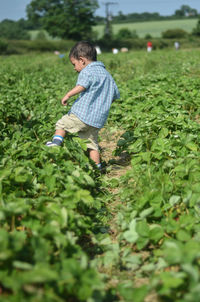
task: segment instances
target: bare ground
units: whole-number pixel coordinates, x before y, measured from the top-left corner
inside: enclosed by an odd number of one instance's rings
[[[100,131],[101,143],[100,141],[101,155],[102,161],[106,162],[107,167],[105,176],[110,180],[113,178],[119,178],[127,173],[127,171],[131,169],[130,161],[130,157],[128,153],[124,152],[119,156],[114,156],[113,152],[114,152],[117,146],[117,142],[123,133],[123,131],[110,130],[105,128]],[[118,206],[121,204],[119,190],[120,192],[120,187],[115,188],[109,187],[107,188],[113,196],[111,203],[110,201],[109,207],[112,217],[109,222],[111,231],[110,230],[110,234],[112,242],[116,242],[118,234],[118,227],[116,221],[118,210]],[[111,277],[108,283],[108,287],[111,286],[117,286],[120,282],[120,278],[124,279],[124,272],[118,271],[110,271],[105,273]],[[127,279],[134,280],[134,285],[139,287],[149,282],[148,278],[135,278],[133,272],[128,271],[126,277]],[[159,302],[157,295],[153,292],[146,297],[144,302]],[[146,257],[145,254],[147,252],[141,252],[142,256]]]
[[[123,131],[118,131],[108,132],[110,131],[106,129],[102,129],[100,133],[102,140],[100,143],[101,153],[102,160],[106,162],[107,166],[109,167],[108,171],[107,176],[111,178],[114,177],[119,177],[125,174],[130,168],[130,158],[127,152],[122,153],[120,156],[114,156],[113,153],[117,146],[117,143],[120,137],[123,133]]]

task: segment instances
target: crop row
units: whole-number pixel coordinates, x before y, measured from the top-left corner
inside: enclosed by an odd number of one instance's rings
[[[1,301],[108,301],[127,301],[142,302],[150,292],[155,291],[161,301],[198,302],[200,294],[199,282],[200,256],[199,220],[200,208],[199,190],[200,170],[199,146],[200,142],[199,109],[199,75],[198,52],[169,52],[162,51],[149,54],[142,52],[118,55],[114,57],[110,54],[101,57],[118,84],[121,94],[121,99],[113,103],[107,126],[124,132],[114,153],[119,155],[125,152],[130,156],[131,169],[121,179],[111,179],[108,185],[120,189],[120,202],[116,218],[117,236],[114,243],[108,232],[107,222],[111,216],[109,205],[113,197],[105,192],[105,183],[87,156],[84,143],[75,136],[70,136],[66,139],[63,148],[51,150],[45,147],[45,142],[51,138],[56,120],[63,114],[63,108],[59,105],[59,101],[66,91],[74,85],[76,78],[69,63],[53,55],[1,57],[0,110],[1,139],[0,205],[0,295]],[[117,286],[107,285],[106,272],[114,270],[114,279],[118,277],[119,272],[129,275],[129,279]],[[136,288],[131,281],[139,278],[148,278],[149,284]]]
[[[200,177],[200,132],[199,115],[200,111],[199,78],[199,69],[194,52],[187,56],[183,53],[174,56],[170,52],[171,59],[166,52],[163,63],[159,59],[159,67],[155,61],[156,67],[151,67],[146,75],[142,74],[131,79],[125,84],[119,109],[119,104],[113,110],[112,118],[120,127],[120,120],[123,121],[124,134],[120,138],[115,154],[119,155],[125,152],[129,154],[131,161],[131,168],[126,175],[113,181],[113,186],[121,186],[120,192],[121,204],[118,209],[117,221],[118,227],[118,240],[120,244],[122,267],[131,271],[133,276],[141,276],[150,280],[149,291],[154,290],[162,301],[198,302],[200,295],[200,239],[199,235],[200,225],[200,191],[199,187]],[[124,298],[129,302],[134,296],[134,289],[132,295],[124,293]],[[145,252],[147,256],[145,258],[141,256]],[[171,61],[170,65],[164,68]]]
[[[69,136],[62,148],[48,149],[45,145],[46,141],[50,139],[54,131],[54,125],[59,115],[63,114],[61,106],[59,102],[63,93],[74,84],[75,78],[70,65],[56,57],[51,56],[51,61],[45,56],[2,58],[1,81],[1,104],[0,123],[1,127],[0,194],[0,297],[1,301],[67,301],[87,301],[95,295],[100,299],[103,294],[103,280],[90,262],[91,254],[90,247],[94,245],[98,251],[98,243],[93,243],[101,225],[100,216],[105,207],[102,201],[98,197],[99,180],[98,173],[94,168],[87,156],[85,143],[75,136]],[[65,70],[67,75],[62,76]]]

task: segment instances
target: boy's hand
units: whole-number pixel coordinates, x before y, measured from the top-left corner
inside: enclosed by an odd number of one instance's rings
[[[67,105],[67,101],[69,98],[69,96],[67,94],[61,101],[62,105],[65,106]]]
[[[62,105],[65,106],[67,105],[67,100],[71,97],[76,95],[86,90],[85,89],[83,86],[78,85],[76,86],[65,95],[61,101]]]

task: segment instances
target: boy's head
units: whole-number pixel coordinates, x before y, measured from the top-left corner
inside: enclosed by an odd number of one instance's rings
[[[84,68],[90,63],[94,61],[97,61],[97,55],[96,48],[90,43],[86,41],[80,41],[82,42],[78,42],[71,50],[69,54],[69,56],[70,60],[73,65],[75,70],[78,72],[79,72]]]
[[[97,61],[97,54],[96,49],[90,42],[86,41],[81,41],[74,45],[69,54],[69,58],[71,59],[72,57],[77,60],[81,59],[79,58],[82,57],[88,59],[90,61]]]

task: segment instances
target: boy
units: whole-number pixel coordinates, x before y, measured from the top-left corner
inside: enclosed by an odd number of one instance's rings
[[[98,145],[98,132],[104,125],[108,116],[111,103],[120,96],[118,89],[112,77],[106,69],[102,62],[97,61],[97,54],[96,49],[93,45],[86,41],[80,41],[70,50],[69,58],[74,67],[75,70],[79,73],[76,86],[65,95],[61,101],[63,106],[66,106],[69,98],[78,94],[80,94],[73,104],[70,111],[59,120],[56,124],[56,130],[52,142],[48,142],[46,145],[50,147],[55,146],[60,146],[62,143],[65,136],[66,132],[74,133],[78,133],[80,138],[88,140],[87,146],[90,158],[95,162],[98,168],[101,168],[100,157]]]

